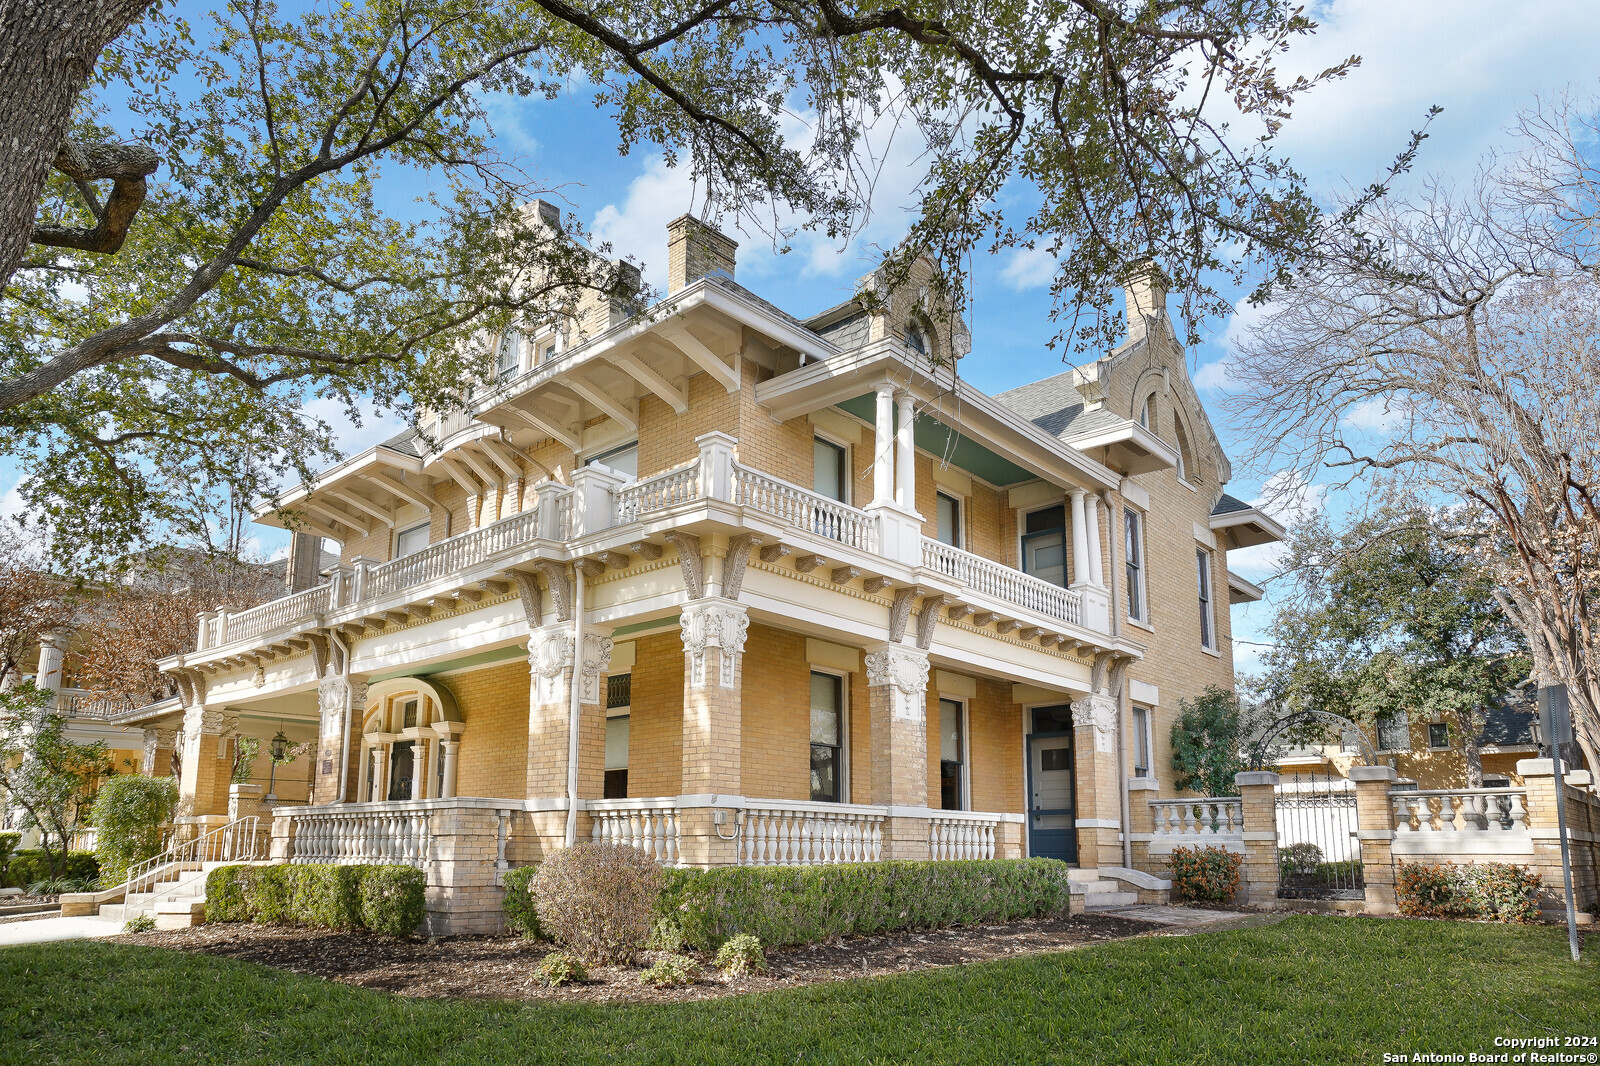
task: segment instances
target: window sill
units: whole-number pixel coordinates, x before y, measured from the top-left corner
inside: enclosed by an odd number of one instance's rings
[[[1201,650],[1206,654],[1219,658],[1221,658],[1221,652],[1219,648],[1215,647],[1210,647],[1202,645]]]
[[[1150,633],[1154,634],[1155,631],[1153,625],[1149,622],[1127,616],[1126,621],[1130,625]]]

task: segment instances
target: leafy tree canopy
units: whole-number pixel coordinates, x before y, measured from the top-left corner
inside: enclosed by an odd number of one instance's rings
[[[1237,695],[1228,689],[1212,684],[1194,699],[1179,699],[1179,713],[1170,733],[1171,764],[1175,772],[1175,787],[1181,791],[1192,791],[1204,796],[1231,796],[1239,794],[1234,776],[1247,768],[1244,755],[1250,735],[1250,716],[1245,713]]]
[[[781,244],[801,225],[842,237],[864,221],[873,177],[861,151],[864,131],[891,112],[929,146],[909,235],[890,265],[929,254],[944,267],[952,307],[964,298],[962,265],[980,250],[1042,247],[1059,262],[1053,290],[1072,344],[1107,344],[1121,333],[1113,297],[1130,265],[1155,259],[1185,297],[1190,320],[1228,309],[1213,281],[1284,270],[1317,230],[1316,209],[1273,142],[1299,93],[1345,72],[1354,59],[1310,79],[1279,81],[1277,57],[1313,24],[1287,0],[1019,0],[938,8],[760,0],[690,0],[591,8],[556,0],[370,0],[285,14],[264,0],[236,0],[191,24],[160,6],[108,47],[40,202],[31,250],[0,268],[0,448],[23,457],[27,501],[53,528],[58,562],[117,555],[189,506],[159,487],[189,481],[250,498],[332,456],[331,427],[305,410],[309,400],[329,401],[356,418],[363,400],[403,413],[451,406],[461,383],[485,372],[492,337],[513,320],[550,318],[587,289],[614,291],[628,279],[571,217],[550,228],[522,207],[540,189],[496,149],[484,102],[492,94],[549,98],[586,81],[617,125],[620,147],[653,146],[693,172],[713,212],[765,226]],[[1021,219],[1002,216],[996,197],[1014,181],[1036,206]],[[394,178],[416,181],[427,193],[416,210],[392,211]],[[132,138],[150,150],[130,160],[109,149]],[[91,166],[96,145],[124,162]]]
[[[1476,745],[1487,707],[1528,677],[1530,663],[1524,638],[1497,604],[1494,580],[1473,549],[1476,539],[1460,534],[1462,513],[1431,508],[1388,487],[1391,502],[1340,530],[1320,515],[1293,529],[1282,573],[1292,579],[1292,592],[1274,619],[1262,688],[1280,706],[1328,711],[1370,726],[1390,716],[1407,716],[1412,722],[1442,719],[1466,746],[1473,775],[1477,776]]]

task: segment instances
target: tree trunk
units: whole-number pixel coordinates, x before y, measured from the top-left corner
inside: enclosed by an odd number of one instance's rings
[[[0,0],[0,285],[6,285],[32,239],[37,208],[49,172],[70,127],[73,108],[103,48],[125,30],[149,5],[152,0]]]

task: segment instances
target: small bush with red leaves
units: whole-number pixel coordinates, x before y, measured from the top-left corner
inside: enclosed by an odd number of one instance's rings
[[[1217,902],[1229,899],[1238,887],[1242,857],[1221,847],[1208,845],[1197,847],[1174,847],[1168,857],[1167,864],[1172,874],[1173,885],[1183,900]]]
[[[1406,864],[1399,865],[1396,882],[1396,894],[1400,913],[1408,917],[1431,918],[1477,918],[1516,924],[1537,921],[1539,914],[1537,900],[1542,884],[1541,876],[1520,865],[1501,863],[1465,864]]]
[[[660,866],[638,849],[617,845],[583,842],[557,852],[545,860],[531,883],[540,930],[590,965],[629,965],[637,959],[650,935],[654,910],[663,887]]]

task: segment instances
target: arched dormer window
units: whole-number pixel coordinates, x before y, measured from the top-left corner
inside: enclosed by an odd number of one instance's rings
[[[519,372],[521,363],[522,337],[518,331],[508,328],[501,335],[497,351],[495,377],[495,381],[502,381],[514,376]]]
[[[1177,476],[1180,480],[1191,483],[1198,483],[1198,471],[1195,465],[1189,438],[1186,432],[1181,418],[1175,418],[1175,431],[1178,454]]]
[[[456,754],[464,727],[452,695],[443,686],[418,678],[395,678],[374,685],[369,689],[362,730],[363,755],[358,783],[358,802],[402,801],[454,797]]]
[[[916,321],[907,324],[906,333],[906,343],[909,348],[920,355],[925,356],[929,355],[929,345],[926,331]]]
[[[1151,392],[1145,399],[1138,412],[1138,421],[1141,427],[1149,430],[1155,421],[1155,393]]]

